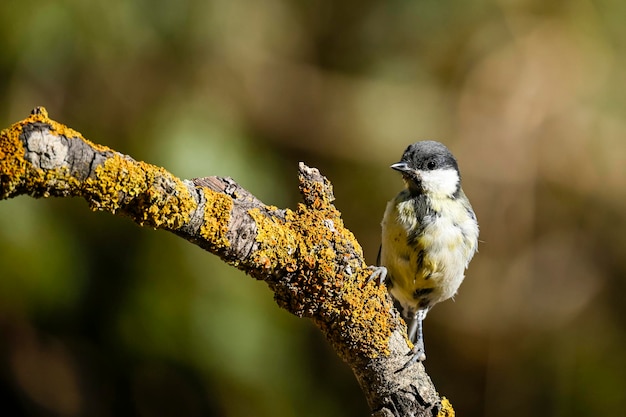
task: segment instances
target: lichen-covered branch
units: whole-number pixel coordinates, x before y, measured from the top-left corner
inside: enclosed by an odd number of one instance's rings
[[[219,256],[226,262],[269,284],[279,305],[297,316],[311,318],[327,337],[337,352],[351,367],[360,383],[375,416],[453,416],[451,405],[439,396],[420,362],[399,372],[406,362],[410,348],[404,323],[396,313],[384,287],[367,280],[369,273],[360,246],[350,231],[345,228],[341,216],[332,203],[334,199],[331,184],[317,170],[300,164],[299,170],[300,190],[304,201],[295,210],[281,209],[264,204],[230,178],[210,177],[181,181],[163,168],[139,161],[87,140],[79,133],[50,119],[44,108],[37,108],[25,119],[2,131],[0,138],[0,200],[26,194],[36,197],[83,197],[92,209],[125,215],[141,225],[167,230]]]

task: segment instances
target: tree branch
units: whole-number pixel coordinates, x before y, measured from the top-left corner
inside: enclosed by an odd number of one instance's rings
[[[298,316],[311,318],[325,335],[339,355],[348,363],[360,383],[374,416],[450,416],[455,413],[446,398],[440,398],[421,363],[417,363],[398,373],[408,359],[410,348],[406,335],[406,326],[395,310],[384,286],[367,281],[369,274],[360,246],[351,232],[344,227],[340,214],[333,205],[334,196],[331,183],[316,170],[299,163],[300,191],[304,201],[294,210],[282,209],[264,204],[230,178],[215,177],[181,180],[162,168],[140,161],[84,139],[81,134],[48,118],[46,110],[40,107],[33,110],[29,117],[2,131],[0,138],[0,200],[26,194],[35,197],[57,197],[78,196],[84,198],[92,209],[125,215],[141,225],[167,230],[217,255],[223,260],[268,284],[280,306]]]

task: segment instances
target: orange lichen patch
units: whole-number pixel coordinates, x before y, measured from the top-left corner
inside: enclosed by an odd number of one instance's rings
[[[362,280],[350,280],[345,283],[342,289],[344,303],[342,307],[351,313],[344,327],[351,333],[351,337],[362,346],[368,347],[365,352],[368,357],[376,357],[389,354],[389,338],[395,326],[389,319],[388,312],[392,306],[386,303],[386,287],[373,283],[361,288]]]
[[[363,257],[360,246],[351,232],[345,228],[339,214],[329,202],[318,199],[314,202],[329,208],[322,210],[306,208],[298,213],[303,215],[308,245],[322,245],[315,253],[318,276],[323,278],[322,294],[320,310],[326,322],[323,326],[327,327],[328,336],[343,357],[347,358],[351,356],[347,350],[357,346],[362,353],[369,357],[375,357],[381,354],[388,354],[388,340],[393,330],[392,326],[388,319],[389,306],[380,300],[386,300],[386,291],[384,287],[372,284],[363,287],[363,282],[367,279],[362,261]],[[350,252],[356,252],[357,258],[351,264],[354,269],[355,274],[351,276],[345,271],[336,271],[336,265],[346,263],[338,257]],[[363,276],[356,276],[356,269],[363,271]],[[332,228],[328,223],[332,220]],[[319,227],[322,223],[327,227]]]
[[[230,243],[226,236],[229,226],[233,204],[232,198],[224,194],[216,192],[206,187],[201,187],[207,200],[204,213],[204,221],[200,230],[201,236],[213,244],[216,249],[219,249],[230,246]]]
[[[442,396],[441,403],[442,407],[437,415],[437,417],[453,417],[455,416],[455,412],[451,404],[447,398],[443,397]]]
[[[315,182],[310,184],[308,189],[303,189],[304,192],[312,196],[315,196],[315,198],[311,203],[311,208],[320,210],[319,209],[331,207],[332,199],[332,186],[329,184],[324,184],[320,182]]]
[[[196,204],[184,184],[164,169],[144,162],[136,161],[123,155],[116,153],[95,169],[95,177],[86,179],[83,184],[84,195],[93,210],[105,210],[113,213],[122,209],[141,225],[147,224],[157,228],[161,227],[173,230],[180,228],[189,221],[191,212],[196,209]]]
[[[391,306],[380,300],[387,300],[385,287],[373,284],[363,287],[366,271],[360,246],[351,232],[345,228],[339,214],[334,207],[321,199],[317,199],[312,202],[317,209],[300,204],[295,212],[287,210],[284,221],[276,219],[257,209],[248,211],[257,224],[259,248],[252,256],[252,260],[263,267],[289,275],[289,285],[281,286],[280,282],[272,285],[276,292],[278,304],[299,316],[310,316],[322,329],[343,358],[354,357],[354,348],[366,357],[374,357],[388,353],[389,338],[393,330],[388,313]],[[355,253],[354,259],[343,260],[344,253]],[[363,271],[362,276],[357,275],[358,270]]]

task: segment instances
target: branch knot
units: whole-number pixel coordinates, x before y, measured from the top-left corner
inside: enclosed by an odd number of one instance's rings
[[[305,204],[309,207],[316,209],[327,209],[331,207],[332,203],[335,199],[334,197],[332,185],[328,179],[320,174],[318,169],[309,167],[302,162],[299,162],[299,188],[304,200]]]

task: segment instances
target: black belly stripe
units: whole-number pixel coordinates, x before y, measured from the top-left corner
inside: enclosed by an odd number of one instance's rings
[[[416,289],[413,294],[413,298],[416,299],[421,299],[432,293],[435,290],[432,288],[419,288],[421,289]]]
[[[425,255],[425,252],[422,248],[422,250],[420,250],[417,256],[417,263],[418,269],[420,269],[422,268]]]
[[[430,307],[431,305],[431,300],[428,298],[424,298],[419,301],[419,308],[421,309],[425,309]]]

